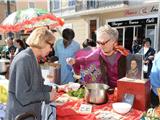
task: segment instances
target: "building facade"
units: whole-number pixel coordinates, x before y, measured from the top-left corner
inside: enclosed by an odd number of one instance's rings
[[[30,0],[26,1],[22,4],[17,2],[17,9],[21,9],[25,7],[34,7],[39,8],[46,9],[50,12],[54,13],[54,14],[63,18],[64,18],[65,24],[60,30],[61,31],[65,28],[67,27],[72,28],[75,32],[76,35],[75,40],[77,40],[80,44],[87,38],[97,39],[96,38],[95,32],[97,28],[103,25],[108,24],[112,26],[117,28],[119,32],[119,44],[123,45],[127,49],[131,50],[132,42],[134,38],[134,37],[138,37],[140,44],[142,44],[142,40],[146,37],[150,37],[152,41],[152,47],[156,49],[157,52],[160,48],[159,35],[160,34],[159,30],[160,22],[160,14],[159,10],[160,2],[157,0],[141,0],[137,1],[129,0],[64,0],[47,0],[49,1],[35,0],[34,2]],[[59,38],[61,34],[57,34]],[[20,1],[22,0],[18,0],[16,1]]]
[[[8,15],[9,14],[15,11],[16,11],[16,6],[15,1],[12,0],[11,2],[7,2],[3,0],[4,1],[0,1],[0,23],[2,23],[2,22]],[[0,46],[5,44],[4,39],[4,33],[0,33]]]

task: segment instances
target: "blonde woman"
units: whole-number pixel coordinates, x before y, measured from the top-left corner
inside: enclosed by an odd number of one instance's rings
[[[9,86],[9,95],[7,107],[6,118],[8,120],[15,120],[16,116],[22,113],[28,112],[33,113],[36,115],[38,120],[41,120],[41,109],[42,101],[48,102],[53,101],[54,101],[56,96],[56,92],[52,87],[46,86],[43,83],[44,79],[42,77],[41,70],[37,60],[38,57],[45,57],[50,52],[55,40],[55,37],[51,31],[44,27],[41,27],[36,29],[31,33],[26,42],[29,46],[29,47],[18,54],[17,54],[13,60],[10,69],[9,81],[10,79]],[[30,118],[26,120],[33,120]]]

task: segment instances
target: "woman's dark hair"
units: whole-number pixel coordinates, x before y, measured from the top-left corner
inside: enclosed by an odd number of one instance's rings
[[[25,49],[25,45],[23,41],[20,39],[15,39],[16,42],[19,43],[20,46],[24,49]]]
[[[147,42],[149,42],[151,46],[151,39],[149,38],[144,38],[143,41],[143,45]]]
[[[75,36],[75,34],[73,30],[69,28],[67,28],[63,30],[62,34],[63,38],[69,41],[73,39]]]
[[[96,42],[92,39],[86,39],[82,44],[83,48],[85,48],[89,46],[94,47],[96,47]]]

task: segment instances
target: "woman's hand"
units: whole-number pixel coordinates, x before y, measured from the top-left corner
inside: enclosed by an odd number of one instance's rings
[[[152,55],[148,57],[148,59],[153,60],[154,59],[154,55],[153,57]]]
[[[67,58],[66,60],[67,64],[71,65],[75,64],[75,59],[73,58]]]
[[[52,87],[52,91],[50,93],[50,100],[51,102],[56,100],[58,95],[57,90],[53,88]]]

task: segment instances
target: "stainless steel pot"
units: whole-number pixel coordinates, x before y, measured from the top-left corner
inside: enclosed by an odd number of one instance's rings
[[[10,60],[3,58],[1,59],[0,60],[0,74],[6,73],[10,62]]]
[[[85,100],[89,103],[98,104],[102,104],[107,102],[108,100],[107,89],[110,87],[108,85],[99,83],[89,83],[91,84],[86,84],[86,86],[85,90],[86,88],[85,93]]]

